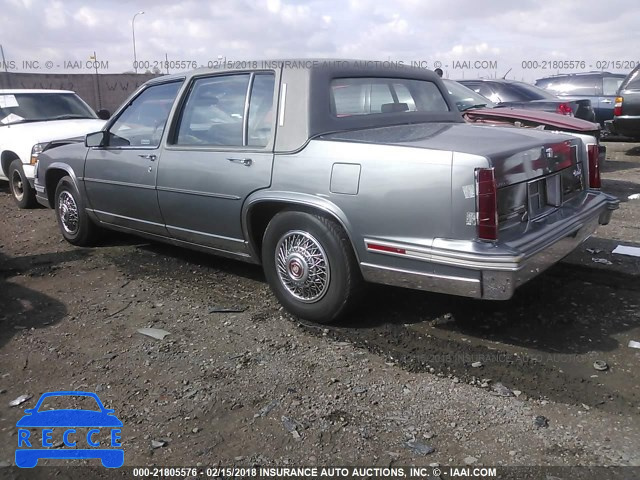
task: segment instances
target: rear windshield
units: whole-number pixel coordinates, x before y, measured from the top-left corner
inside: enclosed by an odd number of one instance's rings
[[[620,91],[628,89],[629,90],[640,90],[640,65],[635,68],[623,82],[620,88]]]
[[[472,108],[478,108],[483,107],[494,108],[495,104],[485,97],[465,86],[453,80],[444,79],[443,81],[449,93],[453,98],[457,106],[460,111],[465,111]]]
[[[502,101],[522,101],[545,100],[557,99],[557,97],[538,87],[522,82],[512,82],[510,83],[503,83],[500,87],[499,95]]]
[[[395,78],[342,78],[334,79],[331,83],[331,105],[333,114],[338,117],[392,113],[415,112],[448,112],[449,108],[441,92],[435,83],[423,80]]]

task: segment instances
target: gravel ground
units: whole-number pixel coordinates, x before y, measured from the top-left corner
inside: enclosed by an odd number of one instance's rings
[[[640,350],[627,347],[629,340],[640,340],[640,259],[609,253],[618,243],[640,246],[640,200],[626,200],[631,193],[640,193],[640,145],[610,142],[603,187],[624,200],[611,225],[602,228],[572,255],[525,287],[509,302],[490,303],[372,285],[357,313],[340,324],[328,327],[302,323],[284,312],[269,291],[260,268],[111,233],[94,249],[76,248],[62,241],[51,210],[19,211],[13,204],[5,184],[0,186],[0,433],[0,462],[11,465],[17,443],[16,422],[43,392],[58,390],[94,390],[122,421],[126,465],[443,465],[640,465]],[[145,326],[170,331],[161,341],[136,332]],[[33,397],[15,408],[8,403],[24,393]],[[236,306],[241,312],[211,312],[218,306]],[[593,369],[597,359],[607,362],[607,371]],[[95,466],[97,461],[76,462]]]

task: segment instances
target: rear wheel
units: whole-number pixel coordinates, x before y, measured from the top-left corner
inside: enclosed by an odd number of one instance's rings
[[[295,211],[285,211],[276,215],[268,225],[263,238],[262,258],[265,275],[273,292],[283,306],[294,315],[319,323],[329,323],[336,320],[347,311],[357,297],[363,283],[353,250],[345,232],[336,222],[323,216]]]
[[[9,179],[11,191],[15,201],[20,209],[33,208],[36,204],[35,191],[31,186],[22,169],[22,163],[19,159],[15,159],[10,165],[9,170]]]
[[[97,235],[97,227],[91,220],[86,213],[83,201],[77,190],[75,185],[69,176],[62,177],[57,186],[55,194],[55,211],[60,230],[64,238],[70,243],[79,246],[86,246],[90,245],[94,242]]]

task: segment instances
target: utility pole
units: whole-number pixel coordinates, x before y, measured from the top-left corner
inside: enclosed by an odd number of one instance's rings
[[[100,80],[98,72],[98,65],[96,52],[94,51],[92,56],[89,58],[93,60],[95,69],[95,81],[97,92],[97,100],[98,108],[95,110],[98,110],[102,108],[101,92],[100,87]]]
[[[132,31],[133,43],[134,65],[135,73],[137,73],[137,61],[136,51],[135,30],[135,23],[134,23],[137,16],[146,13],[143,11],[139,11],[133,16],[132,21]]]

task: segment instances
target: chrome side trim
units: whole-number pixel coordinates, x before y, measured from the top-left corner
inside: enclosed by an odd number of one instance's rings
[[[164,229],[165,225],[164,224],[143,220],[138,218],[134,218],[115,214],[111,212],[108,212],[95,209],[86,208],[84,209],[88,211],[97,214],[101,214],[106,216],[119,218],[145,224],[163,227]],[[103,221],[104,224],[109,222]]]
[[[157,191],[162,191],[174,193],[179,193],[200,196],[219,198],[233,200],[240,200],[239,196],[209,192],[197,191],[183,189],[167,187],[157,187]]]
[[[284,83],[282,85],[282,95],[280,104],[279,115],[279,121],[278,126],[282,127],[284,125],[285,105],[286,101],[287,85],[288,84]]]
[[[207,253],[211,253],[233,259],[255,264],[259,263],[247,253],[241,252],[233,252],[221,249],[193,243],[170,237],[155,234],[127,227],[121,225],[117,225],[102,221],[101,224],[106,226],[110,229],[127,233],[131,233],[141,237],[153,240]]]
[[[89,182],[114,185],[132,187],[146,189],[154,190],[156,188],[155,185],[136,184],[137,183],[124,182],[108,180],[99,179],[93,178],[89,178],[85,177],[84,180],[85,182]]]
[[[200,231],[196,231],[167,224],[165,228],[169,229],[189,233],[217,239],[245,244],[246,243],[244,240],[235,238],[217,235],[204,232]]]
[[[431,274],[409,270],[381,266],[363,262],[360,265],[363,276],[366,281],[388,285],[421,290],[462,296],[474,298],[481,298],[482,294],[481,281],[478,279]]]

